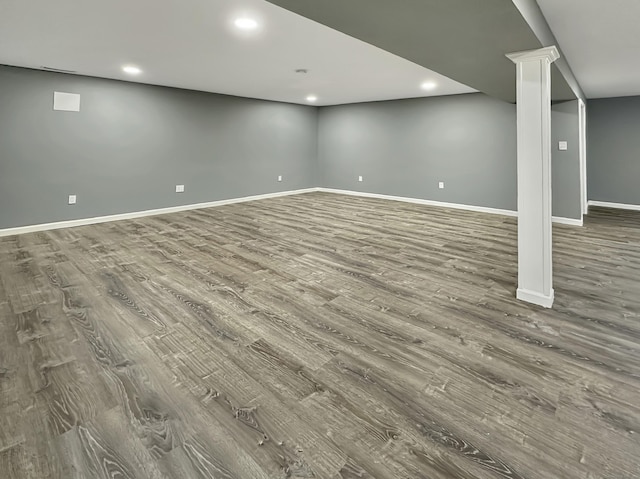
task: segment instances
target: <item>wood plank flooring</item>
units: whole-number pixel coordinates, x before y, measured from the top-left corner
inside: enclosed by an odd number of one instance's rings
[[[639,478],[640,466],[640,213],[594,209],[583,228],[554,226],[556,307],[546,310],[516,301],[516,219],[378,200],[314,193],[303,195],[78,228],[0,238],[0,478],[249,478],[544,478]]]

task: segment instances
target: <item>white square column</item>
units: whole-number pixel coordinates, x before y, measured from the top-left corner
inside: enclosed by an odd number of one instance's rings
[[[552,259],[552,204],[551,165],[551,64],[560,57],[557,48],[552,46],[532,51],[514,53],[506,55],[517,65],[517,144],[518,208],[518,299],[549,308],[553,305],[554,299]]]

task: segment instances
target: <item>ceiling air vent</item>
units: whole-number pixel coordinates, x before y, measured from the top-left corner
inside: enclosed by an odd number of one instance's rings
[[[69,70],[62,69],[45,66],[40,67],[44,70],[49,71],[63,73],[77,73],[77,71]]]

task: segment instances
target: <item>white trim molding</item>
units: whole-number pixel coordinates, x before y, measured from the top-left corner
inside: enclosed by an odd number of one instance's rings
[[[389,200],[439,207],[464,210],[476,212],[514,217],[518,216],[517,211],[502,209],[455,203],[451,203],[415,198],[394,196],[381,194],[327,188],[319,187],[315,191],[338,194]],[[553,223],[575,226],[583,226],[583,221],[580,219],[567,218],[553,216]]]
[[[308,193],[317,191],[317,188],[304,189],[273,193],[237,198],[194,204],[157,209],[105,216],[64,221],[52,223],[40,224],[4,229],[0,229],[0,237],[66,228],[96,224],[166,214],[198,209],[214,207],[259,200]]]
[[[601,207],[627,210],[640,211],[640,205],[618,203],[589,200],[588,203],[589,206]]]
[[[512,210],[499,209],[488,207],[443,202],[432,200],[388,195],[347,190],[324,188],[321,187],[316,190],[322,192],[346,195],[380,199],[395,201],[439,207],[457,209],[483,213],[494,214],[513,217],[517,217],[517,212]]]
[[[566,225],[571,226],[575,226],[582,227],[584,223],[582,219],[576,219],[572,218],[560,217],[553,216],[552,219],[553,223]]]
[[[519,288],[516,294],[517,299],[544,307],[545,308],[552,308],[554,301],[555,293],[553,287],[551,290],[550,295],[546,296],[539,293]]]
[[[533,50],[523,51],[506,54],[507,57],[515,63],[523,62],[542,61],[547,61],[551,64],[560,58],[559,51],[555,45]]]
[[[586,103],[582,99],[578,100],[579,116],[579,149],[580,171],[580,197],[582,216],[588,213],[588,194],[587,196],[588,179],[587,168],[588,170],[587,159],[588,152],[587,143],[587,116]]]
[[[423,199],[337,189],[315,187],[311,188],[244,197],[172,207],[96,217],[33,225],[4,229],[0,229],[0,237],[88,225],[166,214],[192,210],[260,200],[316,192],[321,192],[379,199],[455,209],[512,217],[517,217],[517,211],[510,210],[429,200]],[[582,226],[582,221],[570,218],[554,217],[553,222],[573,226]]]

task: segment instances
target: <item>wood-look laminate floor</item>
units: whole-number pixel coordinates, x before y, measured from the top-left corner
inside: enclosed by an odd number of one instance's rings
[[[594,210],[583,228],[555,226],[556,305],[551,311],[516,301],[516,223],[510,218],[369,199],[316,193],[203,210],[0,239],[0,478],[430,478],[637,478],[640,468],[640,213]]]

